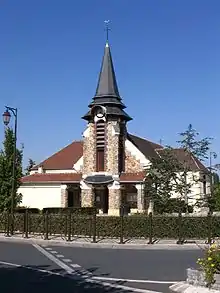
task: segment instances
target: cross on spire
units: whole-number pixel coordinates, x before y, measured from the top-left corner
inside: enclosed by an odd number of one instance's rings
[[[106,28],[105,27],[106,35],[106,44],[108,44],[109,38],[109,30],[110,32],[109,24],[110,20],[106,20],[104,21]]]

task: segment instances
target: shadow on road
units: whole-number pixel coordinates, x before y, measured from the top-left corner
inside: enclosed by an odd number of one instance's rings
[[[1,293],[5,292],[28,293],[41,293],[50,292],[57,293],[55,292],[70,293],[68,292],[75,293],[95,293],[106,292],[119,293],[131,293],[132,291],[119,288],[114,288],[109,286],[105,286],[100,282],[89,282],[82,278],[74,278],[67,275],[59,276],[61,275],[54,275],[61,273],[62,270],[56,270],[50,271],[55,274],[50,274],[47,272],[40,272],[39,269],[44,270],[47,268],[44,266],[40,266],[36,267],[33,267],[30,269],[23,267],[0,267]]]

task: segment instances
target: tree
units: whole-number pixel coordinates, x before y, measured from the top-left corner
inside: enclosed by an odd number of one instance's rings
[[[199,132],[196,131],[192,126],[192,124],[189,124],[188,128],[183,132],[179,133],[181,139],[176,143],[179,143],[180,147],[186,150],[193,155],[198,159],[201,161],[208,159],[208,154],[210,147],[211,141],[212,139],[208,137],[202,138],[204,139],[199,139]]]
[[[29,175],[31,170],[36,164],[36,162],[30,158],[29,158],[27,167],[26,167],[25,171],[25,175]]]
[[[13,161],[14,147],[15,139],[14,134],[12,129],[6,127],[5,134],[5,138],[3,144],[3,148],[0,152],[0,211],[6,210],[10,209],[11,205],[11,196],[13,177],[12,178]],[[16,157],[15,180],[15,189],[16,195],[15,193],[14,200],[14,208],[21,200],[21,196],[17,194],[17,191],[21,183],[22,171],[22,167],[23,149],[17,149],[16,153]]]
[[[170,205],[174,207],[174,201],[170,199],[174,193],[179,193],[179,198],[175,202],[178,206],[177,209],[184,205],[180,202],[182,201],[182,197],[186,192],[189,192],[191,185],[185,183],[184,174],[184,169],[182,164],[177,158],[173,149],[169,147],[158,151],[158,156],[152,158],[151,163],[147,171],[145,182],[145,194],[147,199],[149,200],[153,199],[156,212],[157,210],[159,213],[171,211]]]

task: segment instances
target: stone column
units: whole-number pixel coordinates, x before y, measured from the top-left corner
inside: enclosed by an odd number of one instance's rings
[[[68,186],[66,185],[61,185],[61,207],[68,207]]]
[[[84,207],[92,207],[93,205],[93,193],[92,188],[85,184],[86,183],[82,181],[80,185],[81,189],[81,206]]]
[[[110,215],[119,216],[120,212],[121,196],[120,184],[115,182],[114,183],[114,184],[108,188],[109,190],[109,207],[108,214]]]
[[[144,188],[143,184],[136,184],[136,186],[135,186],[137,190],[137,208],[139,213],[140,213],[144,212],[145,208],[144,199]]]

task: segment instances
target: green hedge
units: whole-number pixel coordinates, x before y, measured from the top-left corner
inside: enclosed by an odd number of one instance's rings
[[[63,208],[52,207],[50,208],[45,208],[42,210],[43,214],[47,212],[50,214],[64,214],[69,213],[85,215],[93,215],[94,213],[94,208],[92,207],[87,207],[71,208],[73,207]]]
[[[171,216],[159,216],[157,215],[152,217],[144,215],[124,216],[123,218],[115,216],[105,216],[85,215],[73,212],[53,213],[48,212],[48,213],[39,214],[35,213],[14,213],[14,229],[15,233],[47,235],[52,236],[52,235],[71,236],[71,238],[78,237],[92,237],[95,232],[96,238],[118,238],[123,236],[124,239],[134,238],[157,239],[198,239],[210,239],[210,237],[215,238],[220,236],[220,217],[195,217],[189,216],[185,217]],[[7,233],[11,217],[7,212],[0,214],[0,233]],[[28,226],[28,231],[25,230]]]

